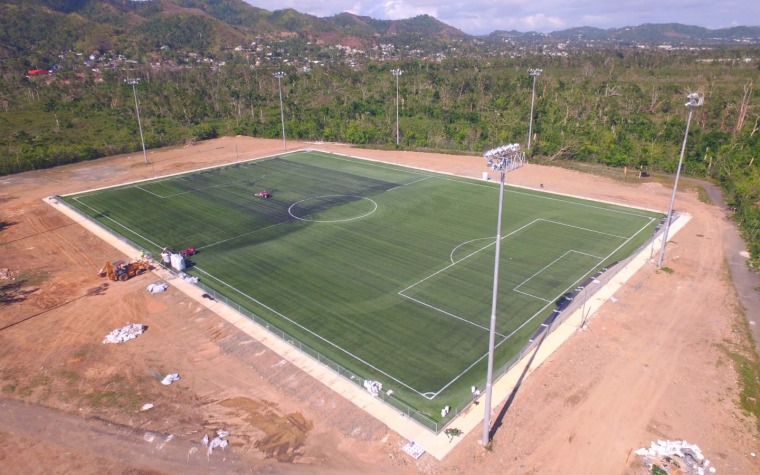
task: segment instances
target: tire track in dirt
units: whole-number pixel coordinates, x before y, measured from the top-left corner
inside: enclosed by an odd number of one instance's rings
[[[35,220],[29,219],[30,226],[44,236],[49,244],[53,246],[73,264],[78,267],[84,267],[82,263],[85,262],[92,268],[99,268],[90,258],[87,253],[83,252],[79,247],[81,243],[74,244],[60,231],[61,227],[53,227],[48,224],[46,217],[40,216]],[[39,226],[35,226],[34,221],[38,222]],[[69,252],[73,250],[73,254]]]

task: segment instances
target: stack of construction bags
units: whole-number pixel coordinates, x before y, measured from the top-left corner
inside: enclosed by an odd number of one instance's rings
[[[114,343],[121,343],[135,338],[144,332],[146,328],[144,325],[135,323],[130,323],[123,327],[115,329],[105,337],[103,344]]]

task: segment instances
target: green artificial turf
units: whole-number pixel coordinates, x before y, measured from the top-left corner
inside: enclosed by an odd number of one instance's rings
[[[481,387],[485,378],[492,294],[499,184],[454,177],[320,152],[299,152],[65,197],[66,202],[157,256],[163,247],[198,249],[187,272],[221,294],[362,378],[380,381],[396,397],[437,422],[443,406],[460,407],[468,401],[472,384]],[[625,257],[649,238],[662,216],[655,213],[535,191],[509,188],[505,190],[498,301],[496,366],[504,364],[516,355],[565,295],[599,269]],[[263,189],[273,193],[269,200],[253,195]]]

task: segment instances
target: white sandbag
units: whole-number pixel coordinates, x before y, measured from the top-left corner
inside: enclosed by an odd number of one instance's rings
[[[130,323],[121,328],[117,328],[107,335],[103,341],[103,344],[114,343],[121,343],[135,338],[144,332],[146,327],[142,324]]]
[[[173,383],[175,381],[179,380],[180,378],[179,374],[175,373],[176,374],[168,374],[162,379],[161,383],[165,385],[169,385]]]
[[[166,291],[168,288],[168,284],[161,282],[157,282],[147,286],[146,291],[152,294],[160,293]]]
[[[186,267],[184,258],[181,254],[177,253],[175,254],[171,254],[171,265],[175,270],[180,271],[184,270]]]
[[[372,396],[377,397],[382,389],[382,383],[377,381],[365,380],[363,384],[365,388]]]

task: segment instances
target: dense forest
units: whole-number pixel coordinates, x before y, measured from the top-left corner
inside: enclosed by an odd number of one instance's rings
[[[400,148],[475,154],[507,142],[527,143],[533,82],[527,68],[540,68],[544,71],[536,79],[531,157],[538,161],[571,160],[645,171],[675,171],[687,122],[686,94],[697,91],[705,97],[704,105],[694,111],[684,158],[684,174],[720,182],[742,228],[756,264],[760,255],[760,169],[755,160],[760,151],[760,104],[755,91],[760,73],[758,50],[719,50],[704,52],[613,49],[591,50],[567,56],[519,58],[369,61],[357,66],[345,61],[325,61],[313,68],[252,66],[247,56],[231,54],[215,61],[157,67],[107,68],[64,67],[52,75],[27,76],[17,68],[0,69],[0,176],[141,149],[132,87],[125,79],[141,78],[137,91],[146,146],[151,148],[228,135],[280,138],[281,134],[278,82],[273,73],[279,69],[286,73],[281,84],[287,138],[343,142],[375,147],[396,147],[396,83],[390,69],[399,68]]]

